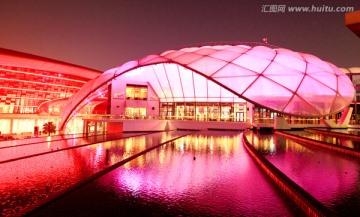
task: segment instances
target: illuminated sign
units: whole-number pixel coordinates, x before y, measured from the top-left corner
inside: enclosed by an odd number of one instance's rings
[[[113,99],[118,99],[123,98],[124,95],[124,91],[120,91],[122,92],[114,93],[113,94]]]

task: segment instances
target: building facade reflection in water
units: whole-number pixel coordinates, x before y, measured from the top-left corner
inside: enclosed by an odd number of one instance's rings
[[[255,148],[264,154],[267,159],[287,176],[335,213],[344,216],[351,216],[354,212],[359,212],[360,192],[359,184],[360,182],[360,160],[355,157],[349,157],[311,146],[312,145],[304,146],[280,136],[269,134],[261,134],[248,131],[247,136],[248,140],[253,142]]]
[[[2,210],[0,215],[13,215],[24,209],[29,207],[68,188],[73,185],[86,179],[98,172],[127,158],[146,149],[178,136],[188,134],[185,132],[178,132],[166,132],[156,133],[112,141],[103,142],[75,148],[53,152],[10,162],[0,164],[0,202]],[[68,140],[52,141],[58,145],[47,143],[30,145],[1,149],[1,151],[5,151],[12,150],[16,152],[17,148],[21,148],[21,154],[25,155],[27,154],[31,155],[38,150],[43,151],[42,149],[34,148],[42,145],[45,149],[58,150],[53,147],[63,148],[76,146],[81,139],[75,141]],[[12,157],[19,157],[16,155]]]
[[[103,195],[117,195],[111,197],[115,204],[127,204],[126,207],[122,206],[121,212],[125,214],[132,214],[140,212],[150,213],[156,206],[160,216],[171,215],[210,216],[263,216],[267,215],[278,216],[293,216],[296,209],[287,203],[283,197],[279,195],[247,153],[241,141],[241,132],[219,132],[213,131],[197,133],[183,137],[147,153],[133,160],[97,180],[95,186],[98,191],[104,191]],[[105,197],[99,200],[107,200]]]

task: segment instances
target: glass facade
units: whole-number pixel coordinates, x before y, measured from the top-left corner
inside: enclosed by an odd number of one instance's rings
[[[125,109],[125,118],[136,119],[142,119],[146,117],[146,108],[127,107]]]
[[[160,103],[160,116],[165,119],[187,120],[206,121],[238,121],[242,122],[246,121],[246,107],[245,103],[224,103],[202,102],[179,102],[175,103]]]

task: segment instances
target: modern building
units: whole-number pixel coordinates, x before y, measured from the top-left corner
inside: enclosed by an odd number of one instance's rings
[[[355,34],[359,37],[360,37],[360,10],[358,10],[353,12],[347,13],[345,15],[345,25]]]
[[[101,74],[101,72],[83,67],[42,57],[37,56],[5,49],[0,49],[0,131],[3,136],[7,134],[16,137],[25,137],[34,134],[34,126],[41,126],[46,122],[51,121],[58,124],[60,111],[63,105],[70,96],[79,91],[84,84]]]
[[[314,124],[320,124],[319,118],[339,113],[353,101],[355,91],[352,83],[348,76],[337,67],[312,55],[297,52],[264,44],[247,43],[229,44],[213,44],[190,47],[166,51],[160,54],[150,55],[136,61],[130,61],[121,66],[107,71],[86,84],[81,90],[71,97],[61,113],[60,129],[65,130],[65,126],[68,120],[77,115],[84,113],[81,109],[90,102],[102,96],[107,95],[107,104],[102,113],[110,115],[112,119],[153,119],[174,120],[242,122],[253,125],[258,122],[268,119],[272,121],[274,117],[286,115],[289,121],[293,122],[297,117],[314,119]],[[94,120],[89,119],[88,124],[93,125]],[[105,131],[103,122],[100,127]],[[89,130],[87,124],[83,130]]]
[[[352,107],[354,111],[351,119],[351,123],[354,124],[359,124],[360,122],[360,78],[360,67],[353,67],[349,68],[341,68],[342,71],[348,75],[354,86],[356,92],[355,95],[354,99],[350,106]]]

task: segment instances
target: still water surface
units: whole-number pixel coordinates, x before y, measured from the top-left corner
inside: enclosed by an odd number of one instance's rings
[[[348,157],[327,151],[320,148],[309,146],[304,146],[292,141],[279,136],[275,136],[272,134],[260,134],[249,132],[247,135],[248,140],[273,164],[290,178],[331,210],[337,216],[354,216],[355,213],[360,213],[360,162],[359,158],[353,157]]]
[[[116,163],[146,149],[173,138],[188,134],[188,132],[174,131],[172,132],[164,132],[138,136],[111,141],[104,142],[48,153],[37,156],[0,164],[0,216],[4,216],[15,215],[23,210],[32,206],[76,184],[85,180],[91,176]],[[82,144],[83,139],[75,139],[73,140],[65,140],[41,144],[31,145],[0,149],[0,154],[3,152],[15,158],[19,154],[28,153],[32,154],[37,151],[39,153],[57,146],[61,148]]]
[[[202,132],[183,137],[171,143],[164,145],[133,160],[80,189],[67,195],[63,198],[39,211],[35,215],[47,215],[58,216],[69,215],[76,216],[80,215],[87,216],[216,216],[298,216],[302,214],[284,195],[280,194],[277,188],[273,186],[250,157],[241,142],[241,132]]]
[[[315,140],[325,142],[330,144],[337,145],[349,148],[360,151],[360,143],[359,141],[355,141],[350,139],[338,138],[334,136],[330,136],[323,134],[315,132],[309,132],[301,130],[297,131],[287,131],[287,133],[288,133],[299,136]],[[340,130],[336,131],[333,132],[340,132]]]
[[[225,132],[207,131],[193,133],[148,152],[136,158],[77,190],[66,195],[33,214],[37,216],[189,216],[302,216],[301,211],[272,184],[259,169],[243,147],[240,132]],[[45,154],[38,156],[0,164],[0,216],[13,215],[79,182],[87,179],[92,175],[135,154],[173,138],[186,135],[190,132],[175,131],[156,133],[111,141]],[[272,134],[262,134],[247,132],[247,138],[266,158],[290,178],[339,216],[352,216],[360,211],[360,162],[358,158],[339,155],[314,147],[302,145]],[[76,144],[69,140],[64,144],[50,143],[50,147],[65,147]],[[42,152],[48,148],[47,143],[36,147],[37,151]],[[26,152],[25,146],[19,150]],[[32,154],[31,146],[26,146]]]

